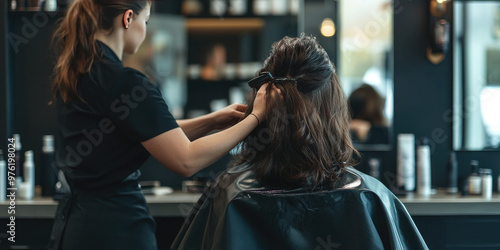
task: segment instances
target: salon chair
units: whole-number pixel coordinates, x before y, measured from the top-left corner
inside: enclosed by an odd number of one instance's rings
[[[172,249],[325,249],[428,249],[424,241],[403,204],[381,183],[375,179],[349,167],[344,169],[344,175],[334,189],[313,191],[304,189],[284,190],[269,189],[261,186],[256,180],[252,170],[245,166],[237,166],[224,172],[203,195],[195,206],[172,245]]]

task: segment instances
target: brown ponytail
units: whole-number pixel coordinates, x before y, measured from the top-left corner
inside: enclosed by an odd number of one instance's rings
[[[119,15],[130,9],[137,14],[145,7],[148,1],[120,0],[75,0],[75,2],[70,6],[66,15],[59,24],[54,34],[54,41],[58,48],[59,54],[57,62],[54,69],[54,80],[52,88],[53,97],[51,102],[52,104],[59,94],[65,103],[69,102],[77,98],[83,101],[77,92],[77,87],[78,77],[82,74],[89,72],[94,60],[98,55],[98,51],[95,42],[95,35],[100,30],[112,31],[114,19]]]

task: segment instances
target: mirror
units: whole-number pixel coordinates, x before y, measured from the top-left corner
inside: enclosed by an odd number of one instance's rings
[[[393,10],[392,1],[384,0],[339,0],[339,44],[337,58],[338,62],[337,67],[339,77],[350,103],[352,119],[351,126],[351,131],[353,142],[358,150],[389,150],[392,127],[393,109]]]
[[[350,100],[352,112],[354,114],[351,132],[355,146],[359,150],[380,151],[391,150],[390,144],[392,131],[393,107],[393,6],[391,0],[340,0],[336,1],[326,0],[310,0],[304,2],[304,33],[316,36],[319,42],[327,52],[337,68],[337,73],[346,95]]]
[[[163,96],[166,101],[173,116],[177,118],[182,118],[183,112],[183,108],[186,103],[187,96],[186,91],[186,71],[185,67],[186,59],[186,33],[184,27],[184,18],[179,16],[160,14],[153,14],[148,22],[146,38],[138,50],[134,55],[124,55],[123,64],[128,67],[136,69],[148,77],[151,82],[158,86]]]
[[[500,150],[500,117],[497,112],[500,105],[500,73],[498,69],[500,65],[500,3],[496,1],[454,1],[454,33],[453,44],[454,48],[453,117],[447,117],[453,120],[453,150]]]

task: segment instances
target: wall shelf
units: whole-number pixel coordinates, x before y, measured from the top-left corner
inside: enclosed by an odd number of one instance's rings
[[[265,21],[260,18],[187,18],[186,21],[186,28],[188,32],[231,32],[254,31],[260,31],[265,25]]]

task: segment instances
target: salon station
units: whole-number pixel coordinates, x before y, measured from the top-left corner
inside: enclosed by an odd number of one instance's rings
[[[285,37],[299,37],[303,34],[314,37],[329,56],[344,93],[350,116],[349,131],[353,147],[359,152],[353,169],[377,180],[402,203],[401,211],[406,210],[425,243],[429,249],[500,249],[500,115],[500,0],[163,0],[153,2],[144,41],[135,54],[121,57],[123,65],[139,71],[158,88],[174,119],[189,119],[215,112],[235,103],[245,104],[254,83],[292,81],[297,85],[301,81],[286,75],[275,75],[261,70],[273,44]],[[59,202],[70,189],[63,173],[54,166],[58,130],[56,106],[48,105],[52,97],[51,87],[56,59],[53,49],[53,35],[58,23],[75,0],[3,0],[0,4],[0,149],[3,153],[0,158],[0,249],[47,249]],[[189,177],[183,177],[168,169],[153,157],[147,158],[140,168],[139,183],[150,213],[156,224],[157,249],[175,249],[185,243],[175,238],[184,233],[181,228],[206,206],[202,201],[220,174],[226,171],[242,148],[236,147],[225,156]],[[130,99],[118,104],[115,108],[128,109],[144,98],[140,92],[132,92]],[[318,237],[316,249],[350,249],[328,244],[330,239]],[[16,180],[9,178],[10,158],[16,161]],[[96,139],[91,134],[87,139],[90,146]],[[14,183],[17,188],[14,196],[9,196]],[[75,152],[72,159],[78,160],[82,152]],[[100,133],[105,134],[108,125],[104,124]],[[295,246],[289,249],[312,249]],[[262,118],[254,115],[259,124]],[[257,137],[257,143],[266,139]],[[178,249],[194,249],[186,246]]]

